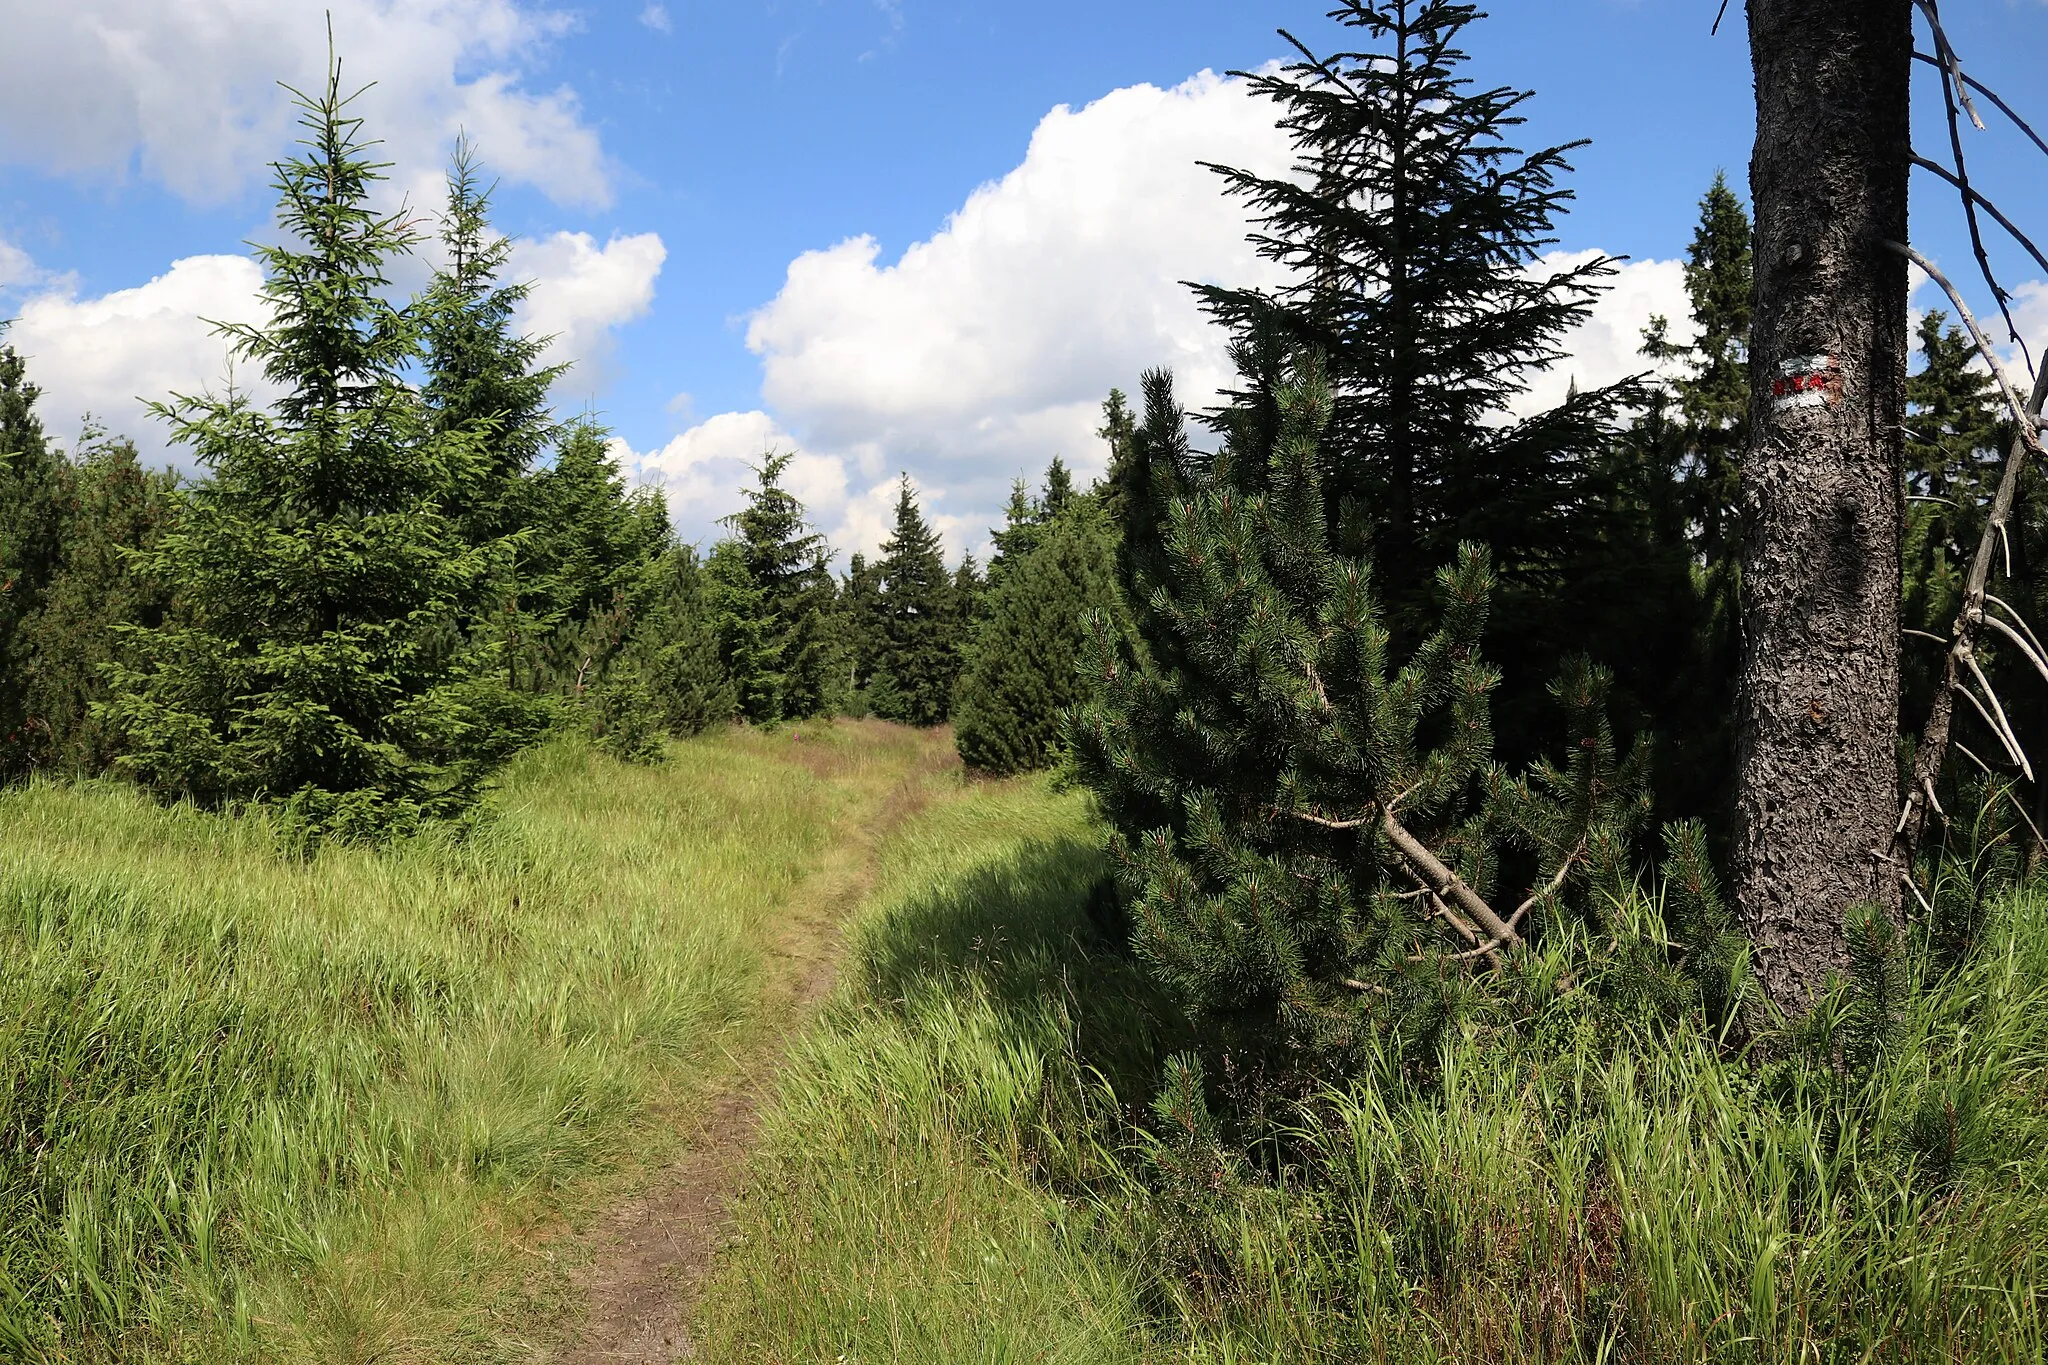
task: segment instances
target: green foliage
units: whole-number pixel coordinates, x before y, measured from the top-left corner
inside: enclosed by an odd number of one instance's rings
[[[718,624],[721,658],[732,683],[740,715],[757,725],[826,714],[834,697],[838,663],[828,616],[835,599],[824,538],[810,531],[801,502],[779,484],[792,456],[785,453],[767,455],[757,470],[758,485],[746,491],[747,506],[723,522],[736,534],[714,545],[707,568],[711,605]]]
[[[2004,439],[1995,384],[1979,363],[1973,342],[1938,309],[1922,314],[1916,332],[1923,363],[1908,379],[1906,503],[1904,528],[1902,625],[1947,638],[1961,604],[1964,575],[1976,552],[2002,469]],[[1942,678],[1943,650],[1909,636],[1902,652],[1904,695],[1901,711],[1910,726],[1924,718]],[[2017,564],[2021,600],[2030,595],[2033,561],[2023,554]],[[2032,676],[2003,695],[2026,699],[2038,684]],[[1996,642],[1992,643],[1992,672],[2006,682],[2020,682],[2012,672],[1998,669]],[[1991,589],[2010,598],[2002,583]]]
[[[591,715],[592,735],[601,750],[631,762],[658,762],[668,737],[688,738],[731,720],[736,710],[735,694],[720,657],[718,632],[706,576],[692,547],[673,548],[644,570],[644,581],[634,589],[629,621],[621,621],[625,635],[588,680],[583,698]]]
[[[26,378],[26,364],[11,346],[0,346],[0,783],[18,777],[49,749],[50,737],[31,712],[27,692],[33,678],[24,626],[37,612],[58,568],[64,509],[69,493],[64,462],[47,440],[34,408],[40,390]]]
[[[86,775],[106,771],[118,756],[117,737],[106,714],[108,665],[140,666],[137,630],[161,626],[170,601],[166,587],[139,570],[136,556],[151,551],[172,521],[177,504],[173,474],[142,468],[130,441],[106,438],[89,428],[78,461],[65,468],[67,496],[61,528],[61,558],[39,608],[23,627],[19,636],[27,671],[26,710],[38,740],[37,764],[61,774]]]
[[[440,237],[447,255],[417,305],[427,377],[421,391],[437,429],[445,435],[482,434],[481,458],[452,510],[469,542],[480,546],[532,525],[545,529],[555,525],[544,487],[538,507],[526,505],[527,476],[559,434],[547,404],[548,391],[568,366],[540,364],[549,340],[515,333],[515,310],[531,295],[529,282],[499,283],[510,261],[512,240],[493,234],[489,219],[490,191],[481,186],[473,146],[460,138],[448,177]]]
[[[1500,576],[1489,650],[1506,680],[1495,702],[1503,752],[1519,762],[1539,753],[1554,727],[1544,684],[1576,652],[1616,669],[1640,647],[1628,626],[1657,620],[1662,603],[1645,603],[1638,509],[1606,458],[1623,410],[1641,397],[1632,383],[1573,393],[1559,406],[1516,421],[1507,412],[1539,369],[1564,359],[1564,334],[1585,317],[1614,263],[1603,257],[1555,268],[1537,265],[1571,196],[1561,184],[1569,146],[1523,152],[1507,143],[1527,94],[1472,84],[1459,46],[1476,7],[1437,0],[1344,0],[1330,9],[1347,50],[1319,56],[1298,43],[1299,61],[1248,78],[1293,141],[1296,162],[1285,177],[1224,168],[1223,178],[1256,219],[1252,245],[1286,272],[1287,283],[1270,290],[1199,286],[1202,304],[1241,341],[1273,328],[1286,346],[1323,355],[1331,394],[1321,490],[1334,547],[1370,559],[1397,647],[1405,650],[1433,629],[1434,573],[1466,543],[1487,545]]]
[[[483,468],[490,429],[444,430],[405,377],[423,358],[419,316],[387,301],[386,265],[416,240],[406,220],[368,206],[380,170],[368,157],[333,70],[320,97],[300,97],[305,153],[276,166],[283,241],[260,249],[270,321],[220,329],[282,392],[271,411],[256,410],[242,395],[183,397],[157,408],[212,476],[189,493],[182,518],[140,562],[177,596],[173,619],[136,635],[137,666],[116,667],[113,715],[125,738],[125,764],[158,794],[216,804],[261,800],[285,803],[309,830],[365,837],[466,811],[493,766],[523,738],[490,648],[463,635],[508,559],[497,547],[470,544],[450,509]]]
[[[1093,617],[1090,664],[1101,698],[1079,707],[1069,733],[1079,770],[1112,825],[1111,856],[1131,908],[1137,952],[1218,1056],[1210,1074],[1236,1077],[1234,1101],[1256,1104],[1351,1070],[1379,1038],[1398,1038],[1422,1051],[1463,1006],[1453,958],[1515,951],[1502,931],[1451,930],[1470,910],[1431,911],[1413,889],[1428,879],[1448,898],[1432,861],[1484,899],[1518,879],[1528,885],[1522,934],[1541,935],[1574,894],[1625,883],[1627,841],[1644,820],[1642,743],[1622,758],[1604,719],[1607,675],[1580,662],[1558,684],[1573,725],[1569,760],[1512,780],[1493,762],[1489,701],[1499,676],[1479,653],[1494,577],[1485,551],[1469,546],[1438,575],[1439,623],[1398,657],[1366,563],[1335,551],[1322,484],[1331,393],[1311,361],[1283,370],[1276,349],[1239,346],[1250,391],[1225,422],[1230,440],[1209,460],[1187,452],[1169,383],[1148,378],[1146,419],[1127,467],[1125,549],[1137,576],[1125,585],[1143,651],[1128,652],[1104,613]]]
[[[520,607],[528,642],[516,656],[531,687],[571,691],[602,667],[631,632],[652,567],[672,546],[673,537],[664,498],[658,489],[628,488],[603,428],[588,420],[570,424],[552,463],[534,474],[523,497],[532,519],[519,559]]]
[[[707,1359],[1032,1358],[1115,1361],[1645,1362],[2038,1360],[2048,1343],[2048,1244],[2037,1234],[2048,1203],[2048,1168],[2032,1156],[2048,1133],[2048,908],[2036,893],[2009,898],[1990,939],[1940,987],[1903,998],[1894,1045],[1873,1072],[1845,1088],[1828,1062],[1786,1078],[1684,1015],[1645,1019],[1615,1005],[1613,949],[1574,933],[1548,943],[1555,975],[1444,1034],[1426,1062],[1395,1047],[1373,1048],[1356,1083],[1316,1094],[1290,1115],[1289,1163],[1266,1169],[1233,1153],[1227,1123],[1209,1109],[1217,1071],[1197,1068],[1138,973],[1093,931],[1083,890],[1100,867],[1079,800],[1064,806],[1040,783],[983,784],[931,829],[855,931],[862,970],[845,1000],[793,1050],[729,1251],[706,1292]],[[1654,899],[1629,891],[1604,910],[1602,937],[1664,938]],[[1719,918],[1713,886],[1666,879],[1663,903],[1676,939],[1680,913]],[[1709,872],[1698,828],[1674,842],[1673,860]]]
[[[960,670],[960,649],[966,628],[954,585],[945,568],[939,536],[924,519],[906,474],[901,481],[893,528],[877,566],[882,580],[876,604],[879,640],[867,701],[875,716],[916,726],[937,726],[948,718],[951,695]]]
[[[957,748],[969,767],[1005,776],[1051,764],[1060,738],[1063,712],[1090,695],[1081,662],[1087,645],[1086,615],[1099,610],[1115,621],[1123,616],[1115,583],[1115,534],[1094,497],[1069,493],[1061,513],[1032,526],[1038,544],[1020,559],[1011,558],[1000,581],[988,593],[969,657],[952,702]]]
[[[1688,539],[1702,562],[1713,572],[1730,575],[1739,561],[1739,463],[1747,444],[1750,396],[1747,357],[1753,274],[1751,220],[1723,173],[1718,173],[1700,204],[1700,215],[1684,272],[1695,339],[1685,346],[1669,341],[1667,320],[1654,317],[1645,337],[1644,355],[1675,368],[1671,381],[1654,389],[1653,415],[1672,422],[1676,448],[1670,475],[1679,486]],[[1662,413],[1666,402],[1676,408],[1673,416]]]

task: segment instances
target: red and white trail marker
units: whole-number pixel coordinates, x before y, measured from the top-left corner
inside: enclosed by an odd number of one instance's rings
[[[1772,407],[1776,410],[1816,407],[1839,402],[1841,397],[1841,373],[1835,358],[1829,355],[1792,356],[1781,361],[1772,386]]]

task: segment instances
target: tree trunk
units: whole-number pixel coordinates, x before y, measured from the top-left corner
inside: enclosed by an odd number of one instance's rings
[[[1874,902],[1896,915],[1902,889],[1885,856],[1898,811],[1899,601],[1907,290],[1904,262],[1881,243],[1906,240],[1911,0],[1748,0],[1758,133],[1750,171],[1757,240],[1751,372],[1752,435],[1741,479],[1746,533],[1734,864],[1740,908],[1766,993],[1787,1012],[1803,1012],[1846,958],[1843,917],[1853,904]]]

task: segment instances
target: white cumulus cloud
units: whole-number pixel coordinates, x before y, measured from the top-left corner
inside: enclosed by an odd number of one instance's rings
[[[44,390],[38,409],[52,434],[66,440],[87,412],[115,433],[132,436],[143,451],[161,453],[168,435],[166,427],[146,414],[145,402],[221,388],[227,375],[226,349],[209,322],[257,322],[263,318],[260,270],[243,256],[205,255],[176,260],[166,272],[139,286],[94,297],[79,297],[68,281],[26,299],[4,338],[27,360],[29,378]],[[261,375],[243,371],[236,382],[253,393],[263,393]]]
[[[781,483],[802,501],[815,524],[834,525],[849,505],[846,469],[841,461],[809,452],[767,412],[725,412],[694,426],[652,452],[635,452],[624,440],[613,440],[612,451],[622,468],[642,482],[662,488],[668,499],[672,515],[684,539],[706,543],[722,534],[717,520],[741,506],[741,488],[755,484],[754,470],[772,453],[792,456]]]
[[[1564,400],[1574,382],[1580,390],[1596,389],[1651,369],[1653,364],[1641,354],[1643,331],[1655,315],[1667,319],[1671,341],[1684,345],[1695,335],[1681,260],[1623,261],[1604,282],[1608,287],[1593,305],[1586,319],[1559,342],[1569,357],[1548,370],[1532,376],[1528,389],[1510,406],[1515,414],[1524,416],[1549,409]],[[1548,252],[1531,267],[1539,276],[1564,273],[1608,254],[1600,250]]]
[[[812,508],[840,547],[871,550],[886,533],[898,469],[910,471],[954,552],[982,548],[1015,476],[1036,480],[1055,454],[1086,478],[1101,470],[1100,403],[1112,385],[1131,391],[1144,368],[1172,367],[1184,405],[1199,410],[1229,381],[1224,335],[1203,316],[1184,280],[1271,286],[1279,277],[1247,244],[1244,208],[1198,160],[1284,175],[1293,158],[1269,103],[1252,98],[1243,82],[1204,73],[1168,90],[1146,85],[1120,89],[1080,109],[1057,107],[1039,124],[1021,165],[974,191],[938,232],[889,261],[873,237],[859,236],[796,258],[778,295],[749,319],[748,343],[762,361],[764,412],[720,415],[676,439],[667,451],[700,451],[737,438],[749,457],[776,443],[842,466],[845,487],[868,490]],[[1653,314],[1667,314],[1679,339],[1687,333],[1682,268],[1674,261],[1624,263],[1586,322],[1564,342],[1571,359],[1538,379],[1524,411],[1562,399],[1570,382],[1591,388],[1642,370],[1640,333]],[[692,460],[685,480],[669,459],[644,475],[667,485],[680,524],[701,527],[738,504],[742,464]],[[1565,269],[1601,252],[1549,255],[1540,268]]]
[[[261,323],[267,320],[260,266],[246,255],[203,255],[176,260],[164,273],[143,284],[98,295],[83,295],[71,277],[51,279],[21,250],[0,241],[0,316],[16,315],[3,337],[27,359],[30,379],[44,390],[39,409],[52,432],[68,435],[88,411],[111,431],[132,437],[145,455],[189,467],[189,459],[168,445],[168,429],[147,414],[147,401],[222,389],[230,374],[226,341],[214,334],[213,322]],[[602,389],[615,328],[647,313],[666,252],[656,234],[615,237],[601,247],[589,234],[563,232],[537,241],[516,243],[508,278],[530,280],[533,290],[515,322],[530,334],[555,336],[547,360],[572,362],[557,395],[566,405]],[[260,375],[245,367],[232,374],[238,386],[260,401],[270,394]]]
[[[560,392],[587,396],[605,385],[607,363],[613,349],[612,329],[645,315],[652,306],[657,278],[666,258],[666,247],[655,232],[613,237],[601,248],[590,233],[562,231],[543,238],[515,242],[508,277],[532,281],[532,289],[516,320],[520,330],[529,335],[553,337],[547,362],[571,362],[572,369],[559,383]]]
[[[1112,384],[1130,390],[1147,366],[1172,365],[1191,401],[1202,402],[1226,376],[1222,335],[1205,320],[1181,280],[1263,283],[1273,276],[1245,242],[1245,215],[1198,158],[1280,173],[1290,161],[1286,141],[1241,82],[1205,73],[1169,90],[1143,85],[1120,89],[1078,110],[1061,105],[1041,120],[1020,167],[976,190],[938,232],[888,262],[874,239],[861,236],[797,258],[778,296],[749,319],[748,344],[763,359],[763,397],[792,446],[840,466],[845,487],[867,490],[815,511],[843,547],[873,549],[887,529],[899,469],[911,473],[955,552],[981,545],[1015,475],[1037,475],[1055,454],[1088,475],[1100,469],[1099,406]],[[702,524],[692,499],[708,497],[704,512],[722,516],[737,505],[739,482],[670,485],[679,523]],[[726,413],[679,437],[740,430]]]
[[[575,25],[574,15],[528,0],[67,0],[0,0],[0,159],[60,175],[117,181],[138,173],[193,201],[222,202],[258,180],[291,138],[292,109],[279,81],[313,92],[324,76],[329,13],[348,86],[376,82],[357,105],[407,189],[429,188],[454,134],[467,127],[495,176],[535,186],[560,203],[602,207],[612,199],[611,173],[595,131],[584,121],[573,90],[528,88],[552,41]]]
[[[665,5],[660,3],[648,3],[638,16],[638,22],[650,30],[666,35],[672,32],[672,21]]]

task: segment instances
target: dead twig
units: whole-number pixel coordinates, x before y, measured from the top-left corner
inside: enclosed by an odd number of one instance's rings
[[[2048,142],[2039,134],[1991,88],[1964,72],[1962,79],[1965,86],[1986,98],[2044,153],[2048,155]],[[1935,57],[1915,50],[1913,59],[1940,69],[1946,69],[1943,63]]]
[[[2044,271],[2048,271],[2048,254],[2044,254],[1990,199],[1947,168],[1917,154],[1911,154],[1911,163],[1938,176],[1982,208],[2022,247],[2031,255]]]
[[[1984,623],[2008,638],[2027,661],[2033,665],[2044,680],[2048,680],[2048,660],[2044,660],[2020,634],[1995,615],[1988,613],[1984,617]]]

